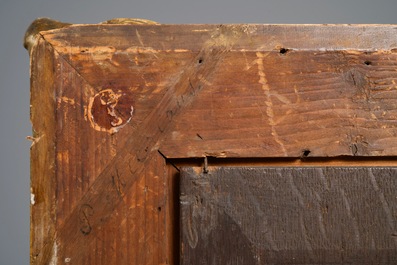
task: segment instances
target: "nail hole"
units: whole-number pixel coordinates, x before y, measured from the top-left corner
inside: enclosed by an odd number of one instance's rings
[[[285,48],[280,48],[279,52],[281,53],[279,54],[285,54],[290,50]]]
[[[365,65],[372,65],[372,62],[367,60],[367,61],[364,62]]]
[[[157,209],[160,213],[162,211],[162,207],[158,207]]]
[[[312,151],[305,149],[307,150],[303,150],[302,153],[302,157],[308,157],[311,152]]]
[[[199,64],[202,64],[203,63],[203,59],[201,57],[198,61]]]

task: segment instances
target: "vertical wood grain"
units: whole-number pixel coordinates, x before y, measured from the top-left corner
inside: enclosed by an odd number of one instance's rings
[[[57,191],[55,149],[56,143],[55,132],[57,123],[55,110],[56,108],[54,90],[59,78],[59,66],[53,48],[40,38],[38,42],[32,50],[31,63],[31,114],[30,112],[33,133],[31,151],[31,227],[30,238],[31,236],[30,260],[31,264],[44,264],[45,259],[50,261],[57,249],[57,245],[51,240],[54,236],[56,232],[56,216],[57,202],[56,191]]]

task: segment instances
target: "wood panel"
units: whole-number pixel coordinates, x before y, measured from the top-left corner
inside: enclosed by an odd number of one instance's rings
[[[394,107],[396,95],[395,75],[397,67],[397,53],[353,51],[292,51],[282,54],[278,51],[262,52],[229,52],[223,59],[211,84],[211,88],[198,95],[194,103],[175,124],[173,130],[160,150],[169,157],[203,156],[232,157],[299,157],[305,149],[310,152],[310,156],[325,157],[338,155],[353,156],[382,156],[393,155],[397,146],[395,121],[397,114]],[[189,151],[184,147],[187,142],[189,146]]]
[[[63,28],[41,32],[29,41],[35,41],[30,48],[31,61],[32,121],[34,131],[32,151],[32,191],[31,264],[71,263],[78,264],[176,264],[178,260],[178,228],[175,223],[178,217],[178,207],[176,203],[178,176],[170,167],[174,158],[189,159],[207,156],[230,158],[287,158],[290,163],[301,157],[327,158],[350,157],[383,157],[384,163],[395,163],[397,127],[395,121],[397,35],[393,25],[134,25],[67,25]]]
[[[160,150],[168,158],[213,156],[222,157],[300,157],[302,150],[311,150],[311,156],[324,157],[345,155],[350,156],[392,156],[397,147],[394,100],[396,96],[396,72],[397,40],[394,27],[390,25],[187,25],[82,25],[43,33],[43,37],[57,47],[57,51],[93,86],[102,89],[109,87],[122,90],[137,97],[161,97],[165,90],[166,80],[176,78],[188,61],[197,56],[200,50],[224,47],[224,54],[213,74],[212,80],[199,77],[206,87],[173,126],[172,132],[164,140]],[[150,100],[135,110],[145,112],[155,107]],[[196,61],[202,67],[206,67],[207,61],[203,58]]]
[[[363,264],[393,264],[397,262],[397,193],[394,188],[397,184],[397,168],[364,167],[360,168],[348,167],[319,168],[313,167],[284,168],[214,167],[209,169],[209,173],[200,172],[202,168],[184,168],[181,173],[181,264]]]

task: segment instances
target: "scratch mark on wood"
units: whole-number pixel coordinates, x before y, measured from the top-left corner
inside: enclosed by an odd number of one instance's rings
[[[136,28],[136,35],[138,39],[138,40],[142,47],[144,47],[145,46],[142,40],[142,37],[140,35],[138,30]]]
[[[352,226],[355,236],[355,242],[357,247],[360,247],[360,234],[356,219],[355,218],[352,213],[351,210],[350,204],[348,199],[346,196],[344,189],[341,186],[340,188],[340,192],[342,196],[343,201],[346,209],[349,220],[351,220]]]
[[[374,189],[378,195],[384,211],[386,215],[387,221],[391,230],[395,231],[393,216],[390,208],[386,200],[382,190],[380,189],[376,180],[376,178],[371,169],[368,170],[369,173],[368,174],[370,178],[371,183]],[[395,238],[395,242],[397,243],[397,238]]]
[[[314,259],[313,252],[312,254],[313,250],[312,244],[311,244],[309,239],[308,232],[309,229],[307,229],[303,215],[302,210],[299,214],[299,220],[301,229],[303,236],[304,242],[307,250],[308,250],[309,254],[311,257],[311,259]]]
[[[291,174],[292,173],[289,173],[288,180],[291,187],[292,191],[296,196],[298,199],[299,204],[303,207],[301,208],[305,207],[304,200],[302,195],[296,186],[294,182],[293,177]]]
[[[321,201],[321,196],[317,193],[319,192],[314,192],[315,198],[316,198],[317,208],[317,213],[319,228],[321,232],[321,235],[327,240],[328,240],[328,236],[327,236],[325,227],[324,223],[324,219],[323,216],[324,212],[320,203]]]
[[[90,223],[89,217],[93,215],[94,211],[91,205],[87,204],[83,204],[80,209],[80,224],[81,222],[80,232],[84,235],[88,235],[91,233],[92,229],[92,227]]]
[[[116,174],[114,175],[112,175],[112,183],[120,197],[123,197],[124,195],[124,194],[123,190],[126,185],[124,181],[122,179],[118,169],[116,169]]]
[[[317,175],[318,173],[319,178],[323,184],[325,189],[325,190],[329,190],[329,185],[327,180],[324,174],[324,173],[323,169],[319,168],[317,168],[316,171]]]
[[[136,35],[138,40],[142,47],[146,47],[145,46],[142,39],[141,35],[140,35],[138,30],[136,28]],[[154,52],[153,49],[149,49],[149,51],[153,51],[151,53],[156,59],[158,59],[158,55],[157,57],[156,52]]]
[[[181,207],[189,207],[190,212],[189,213],[183,212],[182,215],[182,219],[185,225],[183,227],[184,232],[187,236],[189,246],[194,249],[197,245],[198,241],[198,235],[196,227],[197,227],[194,216],[196,215],[195,210],[198,207],[194,207],[193,203],[194,203],[188,195],[181,195],[180,200],[181,205],[184,205]]]
[[[274,120],[273,101],[272,103],[271,97],[270,88],[267,82],[265,71],[264,67],[263,60],[268,54],[260,53],[262,52],[258,52],[256,53],[257,57],[257,61],[256,59],[258,69],[259,81],[266,97],[265,106],[266,104],[266,112],[271,129],[274,139],[280,146],[282,152],[286,157],[287,153],[287,152],[283,143],[280,139],[278,134],[276,130],[276,124]]]

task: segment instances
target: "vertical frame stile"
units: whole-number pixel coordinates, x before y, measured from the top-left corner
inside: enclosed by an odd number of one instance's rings
[[[30,238],[30,260],[31,264],[44,264],[51,260],[56,260],[57,244],[53,240],[56,233],[56,217],[57,201],[56,194],[57,188],[56,177],[56,122],[56,102],[54,93],[56,84],[58,80],[59,71],[56,57],[53,48],[45,41],[40,37],[31,52],[31,106],[30,113],[32,125],[33,140],[31,148],[31,203]]]

